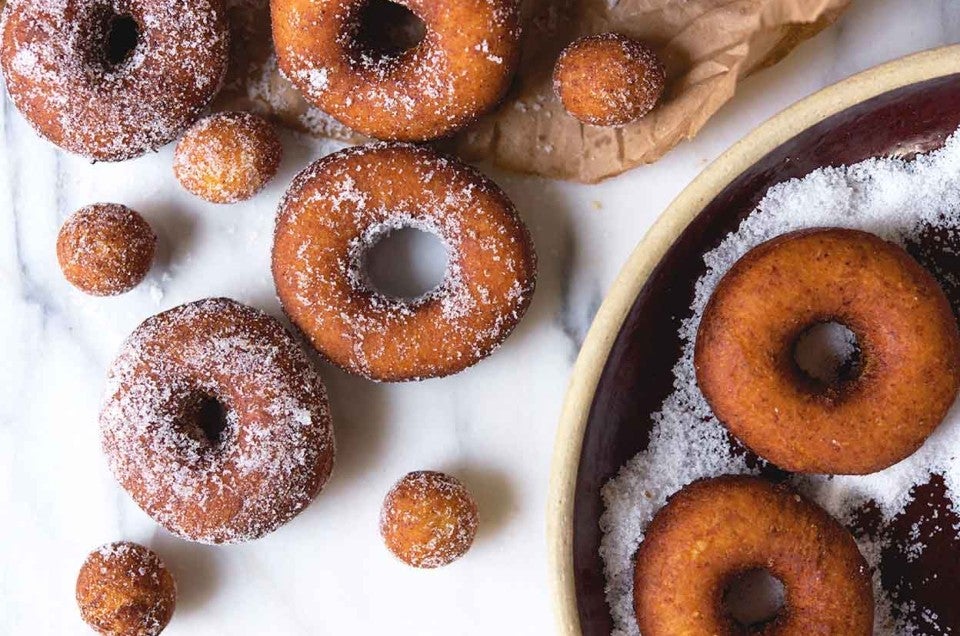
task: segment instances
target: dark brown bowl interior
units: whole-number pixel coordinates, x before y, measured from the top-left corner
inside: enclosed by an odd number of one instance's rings
[[[603,510],[599,490],[628,459],[647,446],[652,415],[672,390],[672,368],[680,356],[679,321],[689,314],[695,281],[704,273],[702,255],[720,242],[758,203],[769,187],[824,166],[850,164],[875,156],[907,156],[939,147],[960,125],[960,75],[951,75],[897,89],[849,108],[805,130],[758,161],[720,192],[682,233],[653,272],[633,304],[614,343],[602,373],[587,422],[577,476],[574,515],[574,573],[579,616],[583,635],[607,636],[613,625],[604,596],[604,575],[598,551],[601,535],[597,522]],[[955,508],[945,499],[942,481],[936,479],[917,490],[915,503],[888,527],[878,527],[876,515],[865,509],[854,532],[889,532],[895,546],[899,536],[906,542],[911,524],[918,523],[929,548],[909,564],[902,552],[893,548],[883,555],[881,568],[886,589],[900,589],[901,598],[915,599],[918,607],[934,610],[945,633],[960,633],[960,543],[953,529],[960,521]],[[960,259],[922,245],[912,246],[912,252],[941,279],[956,311],[960,308],[960,291],[940,274],[960,271]],[[960,228],[955,232],[939,232],[939,237],[960,244]]]

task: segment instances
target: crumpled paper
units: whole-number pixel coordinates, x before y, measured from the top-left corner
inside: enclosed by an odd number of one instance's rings
[[[693,138],[722,105],[734,96],[738,82],[753,72],[777,63],[799,44],[836,20],[851,0],[580,0],[564,11],[564,3],[542,0],[526,26],[523,59],[514,91],[500,110],[459,135],[453,142],[458,154],[470,159],[487,159],[506,169],[592,184],[636,166],[656,161],[683,140]],[[660,54],[667,71],[666,91],[659,105],[644,118],[621,128],[599,127],[583,124],[566,114],[551,88],[552,67],[562,48],[578,36],[613,30],[648,42]]]
[[[735,92],[737,83],[751,73],[776,63],[796,46],[836,20],[851,0],[585,0],[521,0],[524,30],[522,57],[517,78],[500,108],[438,146],[473,161],[486,160],[509,170],[581,182],[596,182],[642,164],[654,162],[683,140],[692,138]],[[657,50],[665,63],[668,78],[665,94],[657,108],[643,119],[621,128],[586,126],[565,113],[552,90],[551,71],[561,49],[578,36],[612,30],[644,40]],[[232,67],[216,106],[220,108],[246,108],[268,114],[287,126],[315,135],[357,142],[364,139],[307,103],[277,70],[270,34],[267,0],[234,0],[229,9],[234,37]]]

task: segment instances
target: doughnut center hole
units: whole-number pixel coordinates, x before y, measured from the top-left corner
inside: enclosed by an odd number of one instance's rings
[[[445,246],[436,234],[411,227],[403,227],[386,233],[370,247],[366,255],[365,264],[368,279],[374,289],[385,296],[396,299],[413,300],[437,288],[443,280],[447,266],[448,254]]]
[[[138,45],[140,37],[140,28],[133,16],[126,14],[114,15],[110,17],[107,26],[107,35],[105,45],[105,55],[108,68],[114,68],[126,62]]]
[[[723,596],[723,606],[728,616],[741,626],[747,629],[761,627],[777,618],[785,604],[785,585],[763,567],[746,571],[736,576],[728,585]]]
[[[857,378],[860,374],[862,358],[861,348],[856,335],[845,325],[836,321],[826,321],[812,325],[799,334],[793,348],[793,359],[802,375],[822,389],[835,389]]]
[[[221,402],[211,396],[204,396],[196,407],[195,422],[197,427],[211,445],[216,446],[220,444],[222,435],[228,424],[226,408]]]
[[[394,58],[409,50],[414,48],[422,42],[426,34],[426,27],[423,21],[404,5],[388,0],[367,0],[359,10],[359,27],[356,39],[359,46],[361,58],[370,57],[376,62],[386,58]]]

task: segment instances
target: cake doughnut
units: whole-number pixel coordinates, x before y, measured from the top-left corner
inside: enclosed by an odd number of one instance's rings
[[[415,471],[407,474],[391,488],[384,500],[380,518],[380,533],[387,547],[398,559],[411,566],[421,568],[434,568],[444,566],[463,556],[472,545],[478,528],[478,513],[475,501],[460,481],[449,475],[434,471]]]
[[[132,289],[142,281],[149,271],[153,262],[157,238],[147,221],[135,211],[121,204],[97,203],[79,209],[66,220],[59,230],[56,245],[57,258],[65,278],[75,287],[88,294],[102,296],[122,294]]]
[[[505,94],[519,59],[519,9],[516,0],[397,0],[425,23],[425,35],[420,43],[400,53],[385,53],[377,50],[382,43],[365,41],[363,14],[370,0],[271,0],[272,28],[280,69],[311,103],[358,132],[374,138],[397,141],[424,141],[442,137],[466,126],[483,113],[490,111]]]
[[[751,450],[785,470],[816,473],[865,474],[881,470],[911,455],[941,422],[955,398],[960,381],[960,336],[951,308],[937,281],[900,247],[860,230],[820,228],[789,233],[757,246],[737,262],[721,280],[704,310],[696,341],[694,358],[698,384],[718,419]],[[810,328],[826,323],[839,323],[853,332],[860,353],[855,376],[830,385],[805,374],[795,360],[794,347]]]
[[[251,198],[267,184],[277,172],[282,154],[282,146],[272,125],[261,117],[249,112],[218,112],[200,120],[189,129],[177,144],[174,159],[174,174],[183,187],[198,197],[214,203],[233,203]]]
[[[76,598],[83,620],[98,633],[110,636],[155,636],[163,631],[174,613],[176,602],[176,588],[174,578],[155,552],[141,545],[130,542],[116,542],[104,545],[90,553],[81,567],[76,583]]]
[[[189,540],[207,543],[235,543],[259,538],[290,520],[313,500],[332,472],[334,444],[324,385],[304,354],[280,323],[261,311],[223,298],[201,300],[176,307],[147,319],[127,339],[109,372],[100,422],[102,446],[115,477],[145,512],[174,534]]]
[[[401,144],[375,144],[330,154],[305,169],[294,180],[279,206],[273,247],[272,268],[278,295],[289,318],[324,356],[345,370],[379,381],[402,381],[449,375],[474,364],[491,353],[510,333],[527,309],[535,286],[536,258],[529,234],[506,195],[492,182],[465,165],[424,148]],[[443,280],[435,289],[413,300],[389,297],[376,290],[366,275],[365,256],[371,247],[392,231],[409,226],[437,235],[447,248],[448,261]]]
[[[653,50],[643,43],[616,33],[603,33],[577,39],[563,50],[554,68],[553,81],[555,91],[568,114],[585,123],[600,126],[624,126],[642,117],[652,110],[662,95],[666,78],[663,65]]]
[[[220,0],[8,0],[3,10],[0,32],[0,64],[11,100],[37,132],[61,148],[97,161],[118,161],[138,156],[168,143],[199,116],[219,88],[227,68],[228,32],[225,11]]]
[[[634,583],[634,608],[640,633],[644,636],[676,636],[682,634],[797,636],[812,634],[855,636],[873,635],[874,607],[871,574],[852,536],[823,510],[785,486],[775,485],[756,477],[728,476],[698,481],[676,492],[650,523],[635,558]],[[776,616],[761,625],[742,625],[725,607],[724,596],[739,576],[758,570],[766,571],[784,585],[784,602]]]

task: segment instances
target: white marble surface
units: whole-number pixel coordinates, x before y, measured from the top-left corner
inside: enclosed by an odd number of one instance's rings
[[[529,314],[505,346],[490,359],[455,377],[399,386],[375,385],[324,367],[332,401],[339,446],[336,471],[326,490],[304,514],[266,539],[245,545],[219,548],[186,543],[158,529],[114,482],[99,451],[96,418],[104,371],[124,336],[148,314],[207,295],[227,295],[280,314],[267,267],[275,205],[289,179],[304,163],[331,149],[287,136],[283,169],[272,187],[249,203],[226,207],[205,206],[178,188],[170,171],[172,148],[122,165],[89,165],[38,140],[6,100],[0,111],[0,331],[3,335],[0,400],[0,634],[83,634],[73,598],[74,576],[87,551],[101,543],[121,539],[143,542],[159,551],[178,579],[180,597],[168,634],[545,634],[553,631],[544,530],[550,455],[568,373],[592,316],[619,267],[658,214],[707,163],[757,124],[801,97],[864,68],[915,51],[960,41],[960,0],[857,0],[844,18],[774,68],[750,80],[695,140],[680,147],[658,163],[591,188],[493,173],[515,201],[532,230],[541,259],[539,286]],[[440,571],[414,571],[391,559],[379,540],[375,523],[383,493],[403,472],[422,468],[444,469],[461,477],[480,502],[481,530],[474,548],[464,559]],[[84,296],[65,283],[56,265],[53,240],[67,213],[97,199],[123,202],[142,212],[160,235],[160,257],[146,283],[125,296],[104,300]]]

